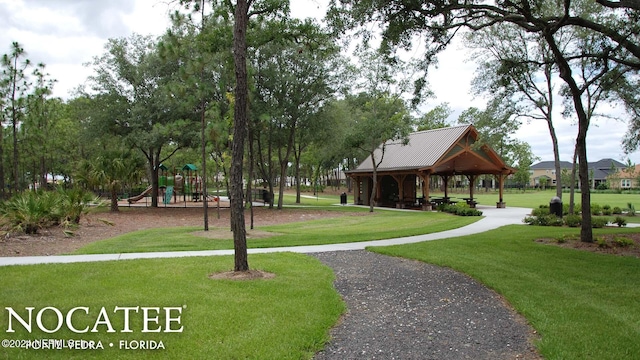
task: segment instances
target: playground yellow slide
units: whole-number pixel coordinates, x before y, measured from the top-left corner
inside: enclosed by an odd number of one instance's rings
[[[144,190],[141,194],[126,199],[128,202],[130,204],[134,202],[136,202],[140,200],[152,191],[152,186],[149,186],[148,188]]]

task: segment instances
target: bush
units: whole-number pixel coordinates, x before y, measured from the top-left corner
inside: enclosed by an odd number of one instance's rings
[[[603,217],[596,217],[592,218],[592,228],[602,228],[606,226],[609,222],[609,218]]]
[[[602,208],[602,214],[605,215],[612,215],[612,209],[610,205],[604,205]]]
[[[629,216],[635,216],[635,208],[633,204],[632,203],[628,203],[627,206],[628,209],[626,210],[628,211],[627,214]]]
[[[101,204],[101,201],[90,193],[79,188],[65,190],[61,188],[58,193],[60,199],[59,216],[64,225],[79,224],[81,216],[87,213],[91,204]]]
[[[566,235],[562,235],[556,238],[556,242],[560,244],[565,243],[569,241],[576,241],[580,238],[575,235],[571,234],[564,234]]]
[[[564,218],[564,224],[570,227],[577,227],[581,225],[582,218],[578,215],[566,215]]]
[[[57,225],[62,225],[67,226],[79,223],[81,215],[86,214],[89,204],[96,199],[84,190],[70,189],[72,190],[46,191],[27,191],[16,195],[0,205],[0,215],[2,226],[13,232],[23,232],[29,234],[33,234],[37,233],[39,229]]]
[[[622,227],[626,226],[627,222],[625,221],[627,220],[620,216],[618,216],[614,219],[613,223],[614,223],[618,225],[618,227]]]
[[[28,191],[16,195],[0,205],[0,216],[2,219],[3,226],[7,227],[9,231],[18,232],[23,232],[27,234],[35,234],[39,229],[56,223],[59,219],[56,215],[57,199],[49,193],[41,192]]]
[[[621,208],[616,206],[617,207],[613,207],[612,212],[613,215],[618,215],[622,214],[622,210]]]
[[[548,206],[547,207],[543,207],[542,204],[539,208],[535,209],[532,210],[531,215],[536,217],[541,216],[549,215],[550,214],[550,210]]]
[[[593,204],[592,202],[591,207],[591,214],[595,216],[602,215],[602,207],[598,204]]]
[[[606,242],[606,238],[603,236],[601,236],[596,238],[596,242],[599,248],[608,248],[610,247],[608,243]]]
[[[470,208],[468,204],[464,203],[459,203],[455,204],[442,204],[437,207],[438,211],[446,212],[460,216],[481,216],[482,212],[476,209]]]
[[[551,214],[545,214],[547,215],[535,216],[529,216],[524,218],[522,221],[530,225],[541,226],[563,226],[563,219]]]
[[[634,245],[634,241],[633,240],[626,237],[620,236],[616,236],[613,241],[616,246],[621,247],[626,247]]]

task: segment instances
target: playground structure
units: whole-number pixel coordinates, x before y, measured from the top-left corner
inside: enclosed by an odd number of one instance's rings
[[[159,195],[162,199],[162,202],[166,205],[170,204],[172,197],[174,205],[178,202],[178,198],[182,195],[182,201],[186,204],[188,200],[192,202],[198,202],[204,199],[202,178],[198,174],[198,170],[196,166],[192,164],[187,164],[181,169],[181,173],[177,173],[175,169],[171,175],[169,169],[162,163],[159,168],[158,184],[159,184]],[[137,202],[142,199],[150,196],[152,189],[151,185],[144,191],[138,195],[124,199],[130,204]],[[208,199],[215,201],[220,201],[217,197]]]

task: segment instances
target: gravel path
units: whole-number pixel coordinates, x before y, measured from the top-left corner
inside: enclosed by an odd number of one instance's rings
[[[528,339],[532,336],[532,330],[519,315],[505,305],[499,296],[468,276],[455,271],[411,260],[390,257],[365,251],[349,251],[318,253],[313,255],[335,270],[336,278],[335,286],[347,304],[348,310],[342,320],[331,332],[331,339],[323,351],[316,355],[315,359],[482,359],[540,359]]]

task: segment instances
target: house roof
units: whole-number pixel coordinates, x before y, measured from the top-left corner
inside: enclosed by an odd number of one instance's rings
[[[538,170],[555,169],[555,162],[553,161],[544,161],[537,163],[530,166],[531,171],[532,170]],[[561,169],[571,169],[572,167],[572,163],[567,161],[560,161],[560,165]]]
[[[509,168],[499,156],[488,146],[475,144],[478,137],[477,131],[473,125],[465,125],[424,131],[409,134],[406,146],[401,140],[384,144],[374,151],[374,156],[377,161],[382,157],[382,161],[377,168],[377,172],[420,171],[437,174],[490,174],[513,173],[513,169]],[[346,172],[350,174],[373,173],[373,165],[370,155],[354,170]]]
[[[596,180],[602,180],[607,179],[605,178],[616,171],[612,171],[612,165],[618,169],[625,168],[626,165],[618,161],[609,158],[605,158],[594,162],[589,162],[588,165],[589,171],[593,173],[592,177]],[[544,161],[531,165],[530,167],[531,170],[538,170],[555,169],[554,161]],[[561,169],[572,169],[572,162],[562,161],[560,163]]]
[[[612,163],[615,168],[624,168],[627,166],[626,165],[620,162],[613,159],[607,158],[600,160],[596,162],[590,162],[589,164],[589,168],[592,168],[606,170],[610,170],[612,167]]]

